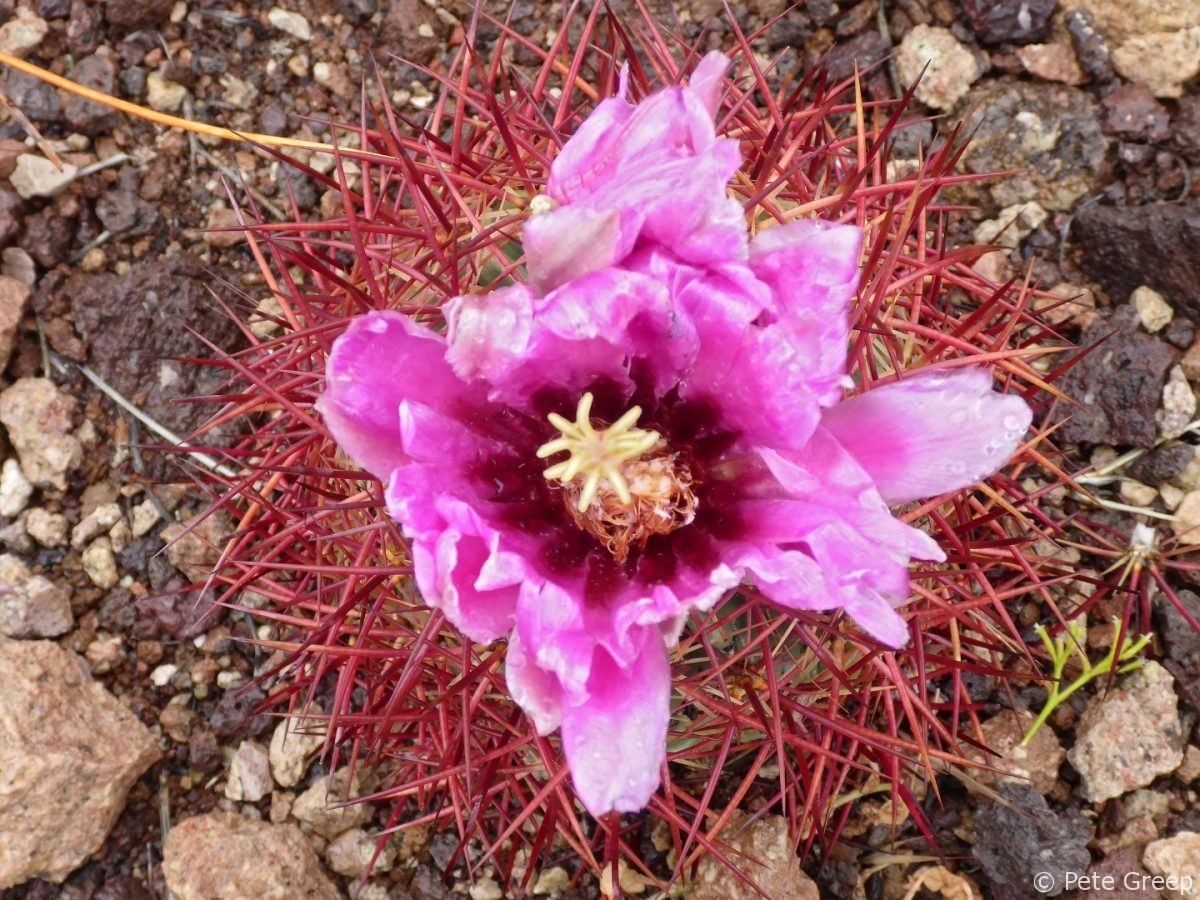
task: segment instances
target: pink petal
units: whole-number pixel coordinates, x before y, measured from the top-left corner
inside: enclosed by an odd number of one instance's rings
[[[505,658],[505,677],[510,694],[526,714],[532,719],[539,734],[546,735],[558,728],[562,717],[562,692],[560,684],[554,674],[537,666],[526,652],[518,631],[514,630],[509,640]]]
[[[628,217],[613,209],[597,209],[583,205],[571,205],[551,212],[535,214],[523,226],[523,242],[531,282],[542,292],[613,264],[629,253],[641,224],[641,216],[629,223]]]
[[[440,336],[396,312],[373,312],[354,318],[335,343],[326,365],[326,389],[316,404],[336,442],[362,467],[383,481],[408,459],[401,446],[399,409],[402,402],[410,398],[438,409],[472,397],[482,403],[483,395],[466,389],[444,360],[445,342]]]
[[[670,672],[666,651],[656,630],[647,627],[642,634],[644,642],[634,663],[627,669],[621,669],[603,649],[597,649],[592,661],[586,701],[562,708],[562,741],[577,796],[594,817],[611,812],[635,812],[644,808],[660,783],[660,772],[666,756],[666,737],[670,714]]]
[[[841,398],[844,383],[849,329],[848,309],[859,280],[861,232],[857,227],[834,225],[814,220],[804,220],[761,230],[751,243],[749,264],[754,274],[771,288],[781,326],[787,330],[795,346],[808,362],[807,379],[823,405],[831,405]]]
[[[415,581],[426,603],[441,610],[456,627],[473,640],[486,643],[505,635],[514,624],[520,588],[530,574],[524,558],[501,547],[501,534],[467,502],[454,496],[451,489],[460,488],[450,466],[412,464],[395,471],[387,490],[388,512],[401,523],[410,543]]]
[[[1026,402],[1017,396],[994,393],[990,371],[978,368],[921,375],[860,394],[824,412],[822,424],[871,476],[885,501],[897,504],[966,487],[992,475],[1012,456],[1030,425],[1032,414]]]
[[[909,641],[909,630],[906,622],[894,609],[892,603],[882,596],[871,592],[862,592],[845,605],[845,611],[866,632],[886,646],[899,649]]]

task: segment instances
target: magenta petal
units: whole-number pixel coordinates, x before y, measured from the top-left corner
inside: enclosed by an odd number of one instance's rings
[[[886,646],[893,648],[903,647],[909,641],[909,630],[906,622],[896,611],[887,599],[878,594],[870,592],[862,592],[845,604],[846,613],[869,634]]]
[[[828,406],[839,401],[843,389],[849,332],[848,308],[858,286],[861,234],[859,228],[814,221],[799,221],[761,230],[751,244],[749,264],[754,274],[771,288],[779,321],[799,353],[807,362],[806,378],[822,404]]]
[[[396,312],[373,312],[353,319],[335,343],[326,365],[326,389],[316,404],[336,442],[364,469],[383,480],[407,460],[400,441],[400,404],[410,397],[435,408],[447,407],[451,398],[468,397],[470,393],[445,362],[445,341],[433,332]]]
[[[524,247],[531,281],[542,292],[613,264],[629,253],[641,223],[639,219],[622,227],[626,216],[613,209],[596,209],[581,205],[563,207],[551,213],[534,214],[523,226]]]
[[[576,793],[589,812],[598,817],[611,811],[635,812],[644,808],[660,783],[660,772],[666,756],[666,738],[670,715],[670,672],[666,651],[656,630],[644,627],[642,649],[629,669],[621,669],[603,649],[597,649],[591,663],[587,700],[579,704],[563,706],[562,715],[562,741]]]
[[[865,392],[824,412],[822,424],[871,476],[884,500],[893,505],[969,486],[995,473],[1015,452],[1031,422],[1032,412],[1021,397],[994,393],[990,371],[978,368],[923,375]]]
[[[526,652],[518,630],[514,630],[509,640],[505,658],[505,677],[510,694],[526,714],[532,719],[539,734],[546,735],[560,726],[562,715],[562,692],[560,684],[554,674],[537,666],[534,661]]]
[[[387,488],[388,513],[403,524],[406,536],[410,538],[414,578],[427,604],[443,611],[449,621],[474,641],[489,642],[506,634],[514,623],[520,586],[528,578],[528,569],[521,557],[501,547],[501,534],[468,503],[451,495],[446,488],[456,486],[452,470],[442,466],[409,464],[396,471]]]

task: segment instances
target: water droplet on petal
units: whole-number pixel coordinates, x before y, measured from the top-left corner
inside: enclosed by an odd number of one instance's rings
[[[1003,420],[1003,426],[1011,432],[1019,434],[1023,423],[1020,417],[1014,414],[1007,414]]]

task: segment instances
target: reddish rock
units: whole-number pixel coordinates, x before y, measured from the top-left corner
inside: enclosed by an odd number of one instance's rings
[[[161,755],[153,735],[103,687],[91,680],[82,660],[48,641],[14,641],[0,637],[0,802],[0,891],[34,877],[59,883],[98,849],[122,810],[130,787]]]
[[[1138,141],[1157,142],[1165,140],[1170,134],[1168,112],[1147,87],[1140,84],[1127,84],[1119,87],[1102,100],[1103,121],[1102,126],[1105,134]]]
[[[233,900],[337,900],[340,893],[324,872],[306,837],[293,825],[275,825],[245,818],[231,812],[215,812],[186,819],[172,827],[163,846],[163,871],[168,887],[179,900],[207,900],[217,897]]]

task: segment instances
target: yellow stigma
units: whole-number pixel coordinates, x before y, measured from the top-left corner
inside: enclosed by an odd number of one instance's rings
[[[604,481],[625,505],[632,502],[629,486],[621,470],[622,464],[643,456],[660,442],[661,436],[655,431],[634,428],[643,410],[635,405],[608,428],[595,429],[589,418],[594,397],[589,391],[580,398],[574,423],[552,412],[548,417],[551,424],[560,432],[560,436],[542,445],[535,454],[540,460],[561,452],[569,453],[568,458],[547,468],[544,472],[545,478],[566,485],[582,476],[583,484],[579,494],[577,508],[580,513],[586,511]]]

